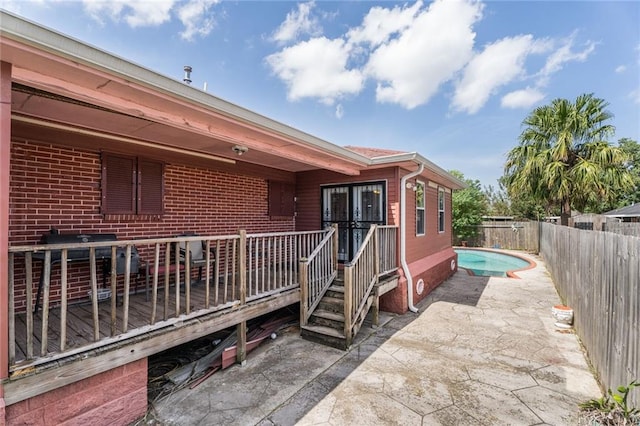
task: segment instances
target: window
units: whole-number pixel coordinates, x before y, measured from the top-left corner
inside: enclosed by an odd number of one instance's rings
[[[270,181],[269,184],[269,216],[284,216],[289,217],[294,216],[295,206],[295,188],[293,184],[285,183],[284,182]]]
[[[438,232],[443,233],[445,230],[445,192],[443,188],[439,188],[438,191]]]
[[[416,186],[416,235],[425,235],[425,185],[423,182],[417,181]]]
[[[164,164],[159,162],[141,158],[107,153],[102,153],[102,213],[107,214],[163,214],[163,206],[164,184],[163,178],[164,172]]]

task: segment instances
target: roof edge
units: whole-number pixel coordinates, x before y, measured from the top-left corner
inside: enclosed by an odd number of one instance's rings
[[[142,86],[149,87],[169,95],[206,107],[224,115],[294,139],[303,144],[335,155],[362,165],[368,164],[369,158],[258,113],[224,100],[209,93],[159,73],[101,49],[2,9],[0,9],[0,36],[83,64],[91,68],[96,68],[121,77]]]
[[[450,181],[459,187],[453,189],[463,189],[467,187],[467,184],[440,167],[417,152],[411,152],[407,153],[396,154],[385,156],[375,157],[369,160],[371,165],[377,165],[395,163],[399,162],[412,161],[418,164],[424,164],[425,167],[438,175]]]

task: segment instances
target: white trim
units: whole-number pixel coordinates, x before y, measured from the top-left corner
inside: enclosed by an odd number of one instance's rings
[[[445,188],[441,187],[438,187],[438,193],[437,210],[438,214],[437,218],[438,222],[437,227],[439,235],[440,234],[445,232],[446,212],[446,198],[444,194],[446,193]],[[442,194],[442,210],[440,207],[440,194]],[[442,212],[442,230],[440,226],[441,224],[441,220],[440,215]]]
[[[422,185],[423,189],[423,206],[418,208],[417,197],[418,192],[416,190],[416,206],[415,210],[416,218],[415,222],[416,226],[416,231],[415,235],[418,237],[422,237],[426,235],[426,195],[426,187],[425,182],[416,179],[416,187]],[[421,210],[423,222],[423,232],[421,233],[418,232],[418,214],[420,208]]]

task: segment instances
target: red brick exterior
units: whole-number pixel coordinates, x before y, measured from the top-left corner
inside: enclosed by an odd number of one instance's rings
[[[414,305],[428,295],[431,291],[455,272],[457,267],[451,270],[451,261],[457,257],[451,246],[451,192],[445,192],[445,232],[438,231],[438,188],[441,178],[429,171],[417,178],[412,178],[411,183],[417,179],[425,183],[426,220],[425,235],[416,236],[416,198],[414,192],[406,189],[406,257],[413,280]],[[367,170],[358,176],[346,176],[326,171],[318,171],[299,173],[297,177],[297,230],[317,229],[321,222],[320,202],[322,185],[386,180],[387,184],[387,224],[400,225],[400,187],[401,177],[409,172],[394,166],[380,169]],[[408,284],[401,269],[401,277],[398,288],[381,298],[381,310],[403,314],[408,311]],[[424,282],[424,289],[421,294],[417,294],[416,285],[421,278]],[[438,187],[430,186],[429,182],[435,183]]]
[[[102,425],[109,426],[130,424],[135,420],[145,415],[147,407],[147,359],[145,358],[74,383],[6,407],[6,425],[90,425],[95,426]]]
[[[248,233],[290,231],[295,229],[295,218],[271,218],[268,214],[268,176],[262,178],[233,174],[212,169],[168,163],[165,167],[165,213],[161,216],[140,215],[116,215],[106,216],[101,213],[101,161],[99,152],[47,144],[14,141],[12,145],[9,238],[11,246],[37,243],[42,235],[54,227],[62,233],[115,233],[119,239],[147,238],[172,236],[191,231],[201,235],[226,235],[235,233],[244,228]],[[69,265],[69,298],[86,298],[89,287],[87,276],[88,266],[79,263]],[[52,268],[51,296],[53,303],[60,298],[59,265]],[[17,310],[24,308],[25,293],[24,286],[16,288]],[[34,271],[34,279],[38,279],[40,272],[38,265]],[[23,277],[18,274],[15,282],[23,282]],[[141,257],[149,256],[142,247]]]

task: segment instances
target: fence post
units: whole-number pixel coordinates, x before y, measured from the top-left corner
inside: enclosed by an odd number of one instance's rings
[[[300,295],[300,320],[301,326],[307,325],[308,299],[308,267],[307,258],[300,258],[299,263],[299,273]]]
[[[243,306],[246,302],[246,298],[247,290],[246,286],[247,280],[246,273],[247,269],[246,254],[246,241],[247,243],[246,234],[246,230],[240,230],[239,233],[240,238],[239,243],[239,274],[240,298],[240,302]]]
[[[345,342],[347,349],[351,344],[352,336],[352,332],[353,288],[353,266],[345,266],[344,269],[344,326]]]

